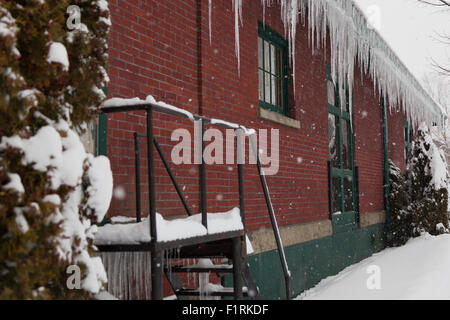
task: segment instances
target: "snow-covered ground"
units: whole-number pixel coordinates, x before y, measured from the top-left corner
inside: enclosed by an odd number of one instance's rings
[[[337,275],[324,279],[315,287],[302,293],[297,299],[308,299],[328,300],[332,299],[345,300],[349,299],[360,300],[374,300],[378,299],[397,300],[403,300],[418,299],[423,300],[434,299],[438,300],[450,299],[450,235],[433,236],[426,234],[420,237],[410,240],[405,246],[394,248],[389,248],[345,269]]]

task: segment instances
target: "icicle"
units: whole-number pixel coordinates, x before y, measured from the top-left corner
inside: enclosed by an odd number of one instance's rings
[[[235,52],[237,57],[238,63],[238,74],[240,78],[240,41],[239,26],[239,22],[243,23],[242,22],[242,0],[234,0],[232,1],[235,18]]]
[[[118,252],[116,253],[101,253],[100,255],[106,270],[108,278],[108,292],[119,299],[124,300],[136,299],[139,300],[149,299],[151,295],[151,264],[150,253],[146,252]]]
[[[296,67],[295,50],[296,30],[298,22],[299,12],[299,4],[298,0],[281,0],[281,18],[284,24],[285,32],[287,35],[290,50],[289,51],[289,60],[292,66],[293,72],[293,81],[295,84],[295,76],[296,72],[295,71]],[[295,93],[295,86],[294,84],[294,95]]]
[[[401,108],[407,115],[411,122],[417,124],[421,121],[425,121],[429,125],[440,120],[442,108],[424,89],[376,30],[367,27],[367,20],[359,8],[350,0],[279,0],[281,7],[281,16],[290,47],[290,62],[294,70],[294,84],[295,82],[295,48],[296,28],[299,20],[298,16],[300,11],[302,18],[306,22],[306,6],[308,6],[308,36],[313,51],[321,46],[326,47],[327,26],[330,32],[331,48],[331,72],[333,81],[339,84],[339,89],[342,106],[346,101],[344,82],[348,84],[350,113],[353,113],[352,97],[355,61],[359,62],[361,68],[373,79],[374,87],[378,87],[378,91],[384,98],[391,108],[395,105]],[[242,22],[242,0],[233,0],[233,6],[235,14],[236,54],[238,58],[238,64],[240,67],[239,32],[239,18]],[[264,17],[266,7],[270,6],[272,0],[261,0]]]
[[[209,288],[210,282],[210,272],[207,273],[201,273],[197,276],[199,276],[199,284],[200,300],[211,300]],[[206,267],[210,267],[214,265],[214,263],[209,259],[200,259],[198,263],[198,266]]]

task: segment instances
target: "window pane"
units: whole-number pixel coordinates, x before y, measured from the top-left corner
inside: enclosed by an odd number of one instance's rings
[[[344,178],[344,211],[347,212],[354,211],[353,200],[353,181],[352,177],[348,176]]]
[[[264,67],[265,71],[270,71],[270,44],[266,41],[264,41],[264,59],[265,65]]]
[[[265,73],[264,76],[264,85],[265,99],[264,101],[270,104],[271,102],[271,93],[270,80],[270,75],[269,73]]]
[[[349,122],[346,120],[342,119],[341,123],[342,137],[342,158],[343,168],[346,169],[351,169],[351,162],[350,143],[350,139],[349,130],[350,132]]]
[[[258,37],[258,67],[262,69],[263,67],[263,41],[262,39]]]
[[[262,70],[259,70],[259,100],[264,101],[264,75]]]
[[[97,138],[97,133],[98,127],[97,118],[87,123],[88,124],[87,129],[81,136],[81,140],[85,148],[86,152],[96,155],[98,136]]]
[[[276,66],[276,52],[278,51],[275,46],[271,45],[270,44],[271,54],[271,72],[272,74],[277,75]]]
[[[342,209],[341,196],[342,195],[341,188],[341,179],[338,177],[334,177],[332,178],[331,189],[331,195],[332,199],[331,200],[331,204],[332,214],[340,212],[342,213]]]
[[[276,88],[277,80],[275,76],[271,76],[271,80],[272,98],[272,104],[278,106],[280,106],[279,105],[276,98],[277,96],[276,92]]]
[[[327,98],[328,104],[335,106],[335,88],[333,82],[330,80],[328,80],[327,85]]]
[[[337,120],[335,116],[329,113],[328,118],[328,132],[329,154],[329,159],[331,162],[332,167],[337,168],[339,168],[338,147],[338,129]]]

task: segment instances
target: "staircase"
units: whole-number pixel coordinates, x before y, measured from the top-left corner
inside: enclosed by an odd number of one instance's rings
[[[158,235],[155,202],[154,148],[156,149],[175,188],[188,216],[192,216],[192,212],[158,143],[153,134],[153,112],[159,112],[201,122],[202,133],[206,124],[212,124],[236,130],[236,125],[225,122],[217,122],[202,116],[192,115],[180,109],[170,106],[152,103],[125,104],[102,106],[103,113],[124,112],[142,110],[146,111],[147,119],[147,134],[135,133],[136,201],[136,222],[141,223],[140,159],[139,138],[146,138],[148,155],[149,207],[150,207],[149,222],[150,241],[144,241],[132,244],[128,243],[100,244],[96,246],[100,252],[130,252],[149,251],[151,256],[151,295],[153,300],[163,300],[163,273],[178,299],[182,300],[194,297],[201,297],[205,292],[200,289],[185,288],[180,278],[180,274],[191,273],[203,274],[208,273],[215,273],[223,280],[225,276],[231,274],[233,281],[232,287],[226,288],[220,285],[212,285],[207,291],[207,296],[220,297],[232,297],[238,301],[246,297],[256,299],[260,298],[258,287],[251,273],[247,260],[244,197],[243,165],[238,163],[239,207],[243,227],[242,229],[191,237],[180,240],[166,241],[158,241]],[[285,273],[287,297],[289,300],[289,275],[282,245],[264,176],[258,158],[258,167],[282,264]],[[206,166],[204,162],[200,166],[200,181],[201,223],[208,231],[208,222],[206,188]],[[189,266],[172,265],[172,260],[185,259],[217,259],[227,259],[228,264],[193,265]],[[201,154],[203,154],[203,134],[201,136]],[[242,150],[238,151],[238,160],[241,155]]]
[[[251,274],[250,269],[242,250],[244,241],[242,237],[236,237],[214,242],[205,243],[200,247],[184,247],[177,256],[181,258],[196,258],[201,259],[224,258],[228,259],[228,264],[220,264],[185,266],[171,266],[164,271],[173,291],[179,300],[183,300],[190,296],[193,297],[200,297],[203,295],[215,297],[233,297],[240,300],[244,297],[259,299],[259,290]],[[233,277],[233,287],[213,286],[213,289],[203,293],[201,288],[193,289],[188,289],[184,287],[178,275],[183,273],[195,273],[202,274],[216,273],[222,280],[222,285],[225,276],[230,273]]]
[[[123,244],[101,245],[97,245],[100,252],[127,252],[150,251],[153,259],[159,261],[165,275],[174,293],[179,300],[184,300],[190,297],[200,297],[204,295],[215,297],[233,297],[238,300],[248,297],[256,299],[259,299],[259,290],[251,274],[249,265],[246,261],[245,242],[245,234],[243,230],[235,231],[169,242],[151,243],[144,243],[136,245]],[[202,293],[201,289],[189,289],[184,287],[179,275],[186,273],[195,273],[199,274],[206,273],[215,273],[223,280],[226,275],[232,275],[233,279],[233,286],[228,288],[219,285],[213,286],[213,290],[209,290]],[[227,259],[228,264],[188,265],[174,265],[166,260],[180,261],[187,259],[194,260],[201,259]],[[162,299],[162,296],[156,296],[154,278],[156,272],[152,272],[152,295],[153,299]],[[157,282],[162,294],[162,282]]]

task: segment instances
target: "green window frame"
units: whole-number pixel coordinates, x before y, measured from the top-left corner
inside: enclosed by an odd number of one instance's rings
[[[405,155],[405,160],[407,163],[407,160],[411,145],[413,138],[414,133],[413,126],[406,120],[404,120],[404,135]]]
[[[280,35],[262,22],[258,22],[258,58],[259,104],[262,108],[288,116],[289,110],[289,93],[288,89],[289,85],[289,65],[288,42]]]
[[[343,232],[356,229],[358,220],[357,199],[357,185],[354,160],[354,134],[351,119],[349,97],[349,90],[346,86],[346,105],[342,107],[338,90],[339,86],[335,84],[331,76],[331,67],[327,64],[327,99],[328,121],[329,165],[329,186],[330,216],[333,223],[334,232]]]

